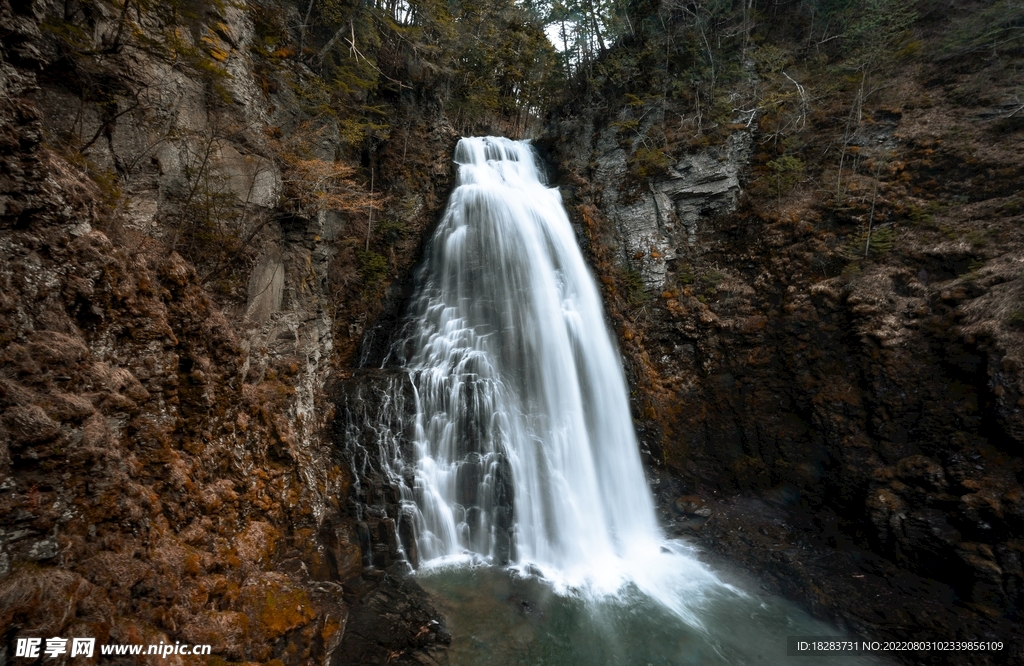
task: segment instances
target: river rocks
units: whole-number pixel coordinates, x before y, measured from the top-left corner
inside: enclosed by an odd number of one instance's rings
[[[672,506],[678,514],[686,516],[710,517],[711,513],[711,509],[705,505],[703,500],[698,496],[689,495],[691,496],[682,496],[677,498],[673,501]]]
[[[331,666],[392,663],[399,664],[434,664],[443,662],[443,648],[451,642],[451,637],[438,620],[428,596],[415,581],[407,577],[394,577],[380,571],[379,582],[366,581],[355,582],[344,587],[344,598],[350,609],[345,631],[345,639],[330,662]]]

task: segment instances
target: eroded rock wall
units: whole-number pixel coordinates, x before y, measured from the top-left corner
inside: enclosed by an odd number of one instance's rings
[[[429,660],[446,638],[432,606],[415,584],[367,567],[377,544],[394,536],[378,531],[363,540],[359,488],[365,487],[344,440],[330,430],[335,409],[326,385],[352,363],[365,325],[388,303],[401,301],[402,288],[383,289],[393,275],[378,275],[372,285],[360,271],[354,249],[371,247],[364,213],[322,203],[308,178],[334,178],[361,196],[350,165],[339,159],[342,143],[337,126],[319,124],[312,133],[294,82],[307,74],[301,64],[273,69],[253,54],[255,4],[209,6],[201,33],[174,32],[221,69],[213,80],[166,56],[163,25],[152,24],[152,51],[130,46],[103,52],[119,25],[117,15],[93,17],[97,57],[89,61],[105,96],[82,90],[53,29],[72,5],[2,2],[0,6],[0,529],[0,662],[16,636],[93,636],[101,643],[210,643],[217,659],[297,664]],[[399,201],[404,216],[394,264],[397,277],[408,273],[450,178],[448,158],[454,137],[442,118],[406,98],[394,111],[405,123],[405,144],[376,145],[368,156],[374,167],[403,165],[376,183]]]
[[[618,264],[639,273],[646,291],[663,292],[672,264],[701,250],[696,247],[700,228],[710,217],[731,212],[736,208],[741,190],[739,177],[750,156],[751,136],[749,132],[735,132],[724,144],[697,153],[682,155],[654,178],[640,179],[630,173],[629,156],[636,147],[632,141],[623,139],[621,130],[602,124],[594,117],[566,119],[556,131],[565,136],[565,143],[558,147],[559,166],[568,173],[592,173],[591,184],[603,216],[614,231]],[[664,122],[656,117],[649,122]]]
[[[1024,584],[1020,562],[1024,533],[1024,500],[1021,426],[1024,421],[1024,333],[1019,312],[1024,296],[1024,252],[1019,201],[1021,132],[999,124],[999,107],[979,110],[969,124],[956,121],[961,111],[931,88],[931,107],[881,112],[850,140],[862,153],[895,156],[884,175],[854,181],[842,203],[813,184],[785,193],[773,182],[748,191],[768,160],[755,123],[738,124],[717,146],[672,152],[665,168],[646,175],[634,168],[643,145],[623,139],[615,109],[598,112],[597,102],[556,120],[545,144],[576,220],[578,233],[598,272],[634,390],[635,418],[668,526],[764,573],[781,590],[855,631],[891,637],[973,635],[1006,640],[1018,634]],[[1014,663],[1020,646],[994,656],[927,656],[935,663]],[[869,215],[892,231],[892,242],[882,249],[866,247],[862,231]],[[859,587],[838,584],[855,573]],[[924,94],[910,85],[900,95]]]

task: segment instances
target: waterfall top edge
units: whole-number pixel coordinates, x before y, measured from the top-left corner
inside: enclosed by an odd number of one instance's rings
[[[546,186],[546,180],[537,154],[530,140],[516,140],[495,136],[461,137],[454,151],[453,160],[459,167],[460,176],[459,185],[475,182],[476,178],[466,172],[476,167],[489,168],[494,171],[504,180],[512,172],[527,182],[535,182]]]

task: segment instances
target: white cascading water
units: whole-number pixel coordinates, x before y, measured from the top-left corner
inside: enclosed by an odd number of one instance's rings
[[[598,291],[578,247],[558,191],[543,184],[530,144],[491,137],[461,139],[455,153],[459,176],[446,213],[433,238],[419,276],[407,365],[416,391],[415,443],[417,458],[414,496],[419,557],[427,566],[463,560],[475,552],[493,562],[539,571],[559,589],[603,596],[634,588],[660,601],[695,626],[701,624],[692,610],[705,591],[723,585],[679,543],[666,540],[657,524],[652,500],[641,466],[620,359],[607,330]]]

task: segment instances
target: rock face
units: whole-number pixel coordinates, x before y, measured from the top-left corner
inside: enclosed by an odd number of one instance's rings
[[[631,145],[622,141],[615,127],[600,127],[596,118],[587,118],[586,129],[578,129],[572,119],[565,122],[572,149],[559,151],[557,159],[561,168],[571,173],[592,172],[593,182],[600,192],[595,202],[616,234],[616,248],[620,264],[638,271],[646,290],[663,291],[671,265],[695,252],[699,229],[706,218],[731,212],[736,208],[741,190],[739,177],[749,158],[751,149],[751,135],[747,132],[733,133],[723,146],[710,148],[700,153],[685,155],[665,168],[664,172],[639,184],[630,172],[629,157]]]
[[[125,42],[118,14],[45,0],[0,1],[0,620],[5,643],[18,635],[95,636],[102,643],[208,642],[223,660],[304,664],[438,661],[447,636],[427,598],[401,573],[418,558],[399,497],[410,479],[389,477],[387,460],[406,440],[380,441],[374,423],[400,434],[397,406],[381,401],[400,374],[346,369],[383,360],[401,311],[407,275],[448,189],[454,133],[427,91],[400,89],[391,103],[393,137],[368,142],[357,162],[391,198],[375,221],[395,242],[373,249],[367,192],[342,154],[345,128],[335,121],[312,125],[304,90],[315,74],[300,59],[268,54],[257,19],[275,11],[291,26],[304,22],[289,6],[213,3],[188,30],[134,4],[152,40]],[[799,187],[768,211],[765,191],[744,197],[763,167],[755,124],[703,149],[669,155],[638,145],[596,114],[560,118],[557,139],[546,143],[605,291],[634,387],[636,418],[668,524],[761,572],[777,587],[859,632],[887,638],[984,639],[1020,635],[1024,546],[1024,348],[1021,132],[1004,107],[977,110],[970,125],[953,126],[964,111],[942,92],[918,89],[913,96],[933,101],[905,111],[880,109],[849,146],[898,151],[867,209],[870,178],[850,173],[851,206],[830,208]],[[875,216],[891,232],[889,245],[870,251],[857,232]],[[1024,661],[1018,647],[975,663]],[[89,29],[58,30],[69,14]]]
[[[328,561],[317,546],[318,525],[338,511],[330,496],[346,492],[349,481],[344,469],[324,467],[318,443],[302,438],[286,414],[295,390],[282,379],[243,383],[239,378],[244,357],[231,327],[198,284],[195,271],[178,256],[150,250],[130,255],[96,230],[74,237],[58,217],[43,210],[23,230],[4,228],[5,347],[2,354],[4,482],[2,622],[14,632],[42,629],[49,635],[88,635],[105,642],[205,642],[229,659],[269,659],[283,654],[296,661],[325,661],[341,638],[347,613],[339,582],[360,569],[359,560]],[[304,477],[321,469],[323,486],[309,486]]]
[[[205,80],[201,72],[161,57],[159,37],[145,48],[111,48],[88,74],[102,80],[101,93],[75,87],[81,80],[53,27],[65,9],[49,2],[0,3],[0,624],[4,631],[0,662],[15,636],[94,636],[101,643],[209,643],[219,659],[295,664],[431,662],[448,636],[425,595],[392,564],[401,558],[394,515],[367,525],[366,481],[331,431],[334,409],[327,378],[352,362],[365,325],[382,308],[354,254],[369,234],[359,214],[306,199],[308,169],[332,169],[315,175],[360,191],[336,159],[341,143],[337,127],[320,128],[311,139],[295,86],[271,84],[274,76],[305,76],[304,70],[267,70],[253,55],[255,4],[225,6],[206,22],[214,27],[200,35],[177,31],[180,49],[229,74]],[[419,108],[425,128],[412,150],[378,145],[373,164],[405,160],[421,179],[418,193],[402,200],[410,233],[398,243],[397,273],[410,271],[419,235],[429,226],[450,178],[448,159],[453,138],[444,121]],[[111,46],[117,16],[94,16],[97,50]],[[299,143],[305,160],[296,165],[291,141]],[[158,37],[163,24],[146,25]]]
[[[331,557],[344,560],[344,551],[360,554],[365,573],[360,580],[345,587],[345,599],[350,605],[350,621],[341,649],[332,663],[336,665],[372,663],[375,658],[415,654],[420,664],[443,658],[443,647],[452,641],[423,590],[405,575],[419,564],[413,515],[403,507],[403,498],[412,497],[414,454],[408,430],[412,421],[409,409],[415,399],[408,374],[402,369],[361,369],[332,385],[337,412],[332,427],[338,461],[354,471],[353,483],[345,507],[354,521],[355,538],[346,535],[329,542]]]
[[[357,371],[336,386],[337,413],[333,427],[341,458],[349,461],[356,472],[354,487],[348,498],[350,510],[357,519],[356,527],[362,544],[363,565],[387,569],[402,570],[419,563],[415,554],[415,540],[400,537],[400,531],[408,535],[409,525],[401,507],[402,486],[412,489],[411,469],[405,470],[404,461],[414,460],[406,429],[410,420],[405,405],[412,402],[411,385],[404,371],[367,369]]]
[[[741,194],[764,169],[756,131],[740,128],[717,146],[669,158],[669,167],[638,180],[630,165],[641,148],[618,145],[609,122],[585,113],[559,119],[545,145],[576,218],[579,235],[601,278],[633,386],[636,420],[669,526],[764,574],[775,588],[797,597],[823,615],[868,635],[890,637],[986,636],[1003,641],[1020,633],[1024,515],[1021,448],[1024,419],[1024,332],[1019,311],[1024,298],[1024,240],[1015,189],[1020,187],[1020,131],[1004,135],[996,148],[991,127],[975,127],[948,146],[936,140],[929,119],[958,112],[936,101],[936,109],[904,112],[870,125],[856,142],[897,151],[899,161],[877,191],[877,207],[871,210],[870,180],[850,209],[835,210],[824,197],[796,190],[787,198],[769,188]],[[868,253],[858,232],[869,212],[893,228],[894,244]],[[1004,653],[969,657],[932,654],[928,663],[1014,663],[1022,658],[1017,644]],[[907,220],[916,197],[932,197],[934,215]],[[841,586],[845,569],[874,581],[871,587]],[[696,496],[710,510],[711,520],[696,514]],[[929,608],[929,589],[945,602]]]
[[[610,189],[601,209],[616,226],[623,240],[624,259],[639,266],[645,289],[655,291],[663,289],[670,264],[695,252],[700,222],[712,215],[730,213],[735,209],[740,192],[739,173],[749,156],[750,136],[746,133],[732,134],[724,147],[685,157],[667,169],[667,173],[649,181],[649,193],[639,194],[639,201],[627,204],[622,196]],[[597,177],[606,182],[619,182],[626,177],[625,151],[617,147],[598,159]]]

